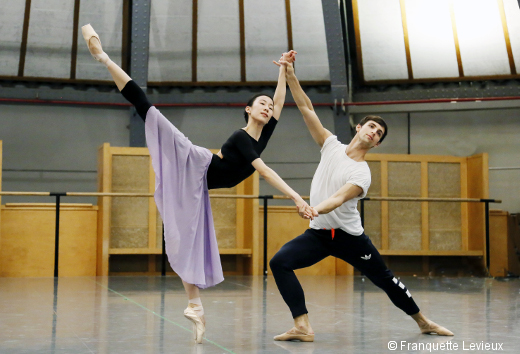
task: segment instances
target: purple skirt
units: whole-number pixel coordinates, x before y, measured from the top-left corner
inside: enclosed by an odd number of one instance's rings
[[[172,269],[187,283],[193,284],[202,289],[216,285],[224,280],[216,236],[213,221],[207,184],[206,173],[212,158],[212,153],[207,149],[192,144],[189,139],[185,136],[153,106],[147,112],[145,127],[147,144],[149,149],[155,174],[155,201],[163,221],[167,256]]]

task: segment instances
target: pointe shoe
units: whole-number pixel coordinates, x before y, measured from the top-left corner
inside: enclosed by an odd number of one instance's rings
[[[91,45],[90,41],[92,38],[96,38],[99,42],[100,47],[101,47],[101,43],[100,39],[98,35],[90,24],[86,24],[88,25],[82,26],[82,34],[87,44],[89,50],[91,54],[96,60],[101,62],[104,63],[109,59],[107,54],[101,50],[101,53],[96,54],[92,53]]]
[[[184,310],[184,316],[193,323],[193,327],[194,339],[196,343],[202,343],[203,336],[205,332],[205,326],[201,319],[192,308],[189,307]]]
[[[282,334],[275,336],[274,339],[276,341],[291,341],[295,340],[303,342],[313,342],[314,340],[314,334],[310,334],[304,333],[300,331],[295,328],[292,329]]]
[[[436,334],[440,336],[454,336],[454,334],[450,331],[444,327],[441,326],[431,321],[427,321],[429,322],[424,326],[420,327],[422,335],[423,334]]]

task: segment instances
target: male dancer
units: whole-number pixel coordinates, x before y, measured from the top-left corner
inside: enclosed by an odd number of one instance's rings
[[[356,127],[356,134],[348,146],[340,143],[332,133],[323,127],[313,108],[312,103],[301,87],[295,75],[292,62],[280,61],[286,68],[286,78],[294,99],[313,138],[321,149],[321,159],[312,181],[310,195],[315,217],[310,223],[310,228],[301,235],[284,245],[270,261],[270,266],[281,295],[291,310],[295,326],[285,333],[275,336],[274,340],[285,341],[291,340],[314,341],[314,334],[308,318],[303,289],[294,273],[295,269],[308,267],[329,256],[337,257],[351,264],[363,273],[376,285],[385,291],[393,303],[416,321],[422,333],[453,336],[451,331],[427,319],[420,311],[406,287],[393,274],[386,266],[381,256],[364,232],[357,206],[358,200],[365,197],[371,182],[371,174],[364,157],[369,150],[380,145],[388,131],[385,121],[379,116],[366,116]]]

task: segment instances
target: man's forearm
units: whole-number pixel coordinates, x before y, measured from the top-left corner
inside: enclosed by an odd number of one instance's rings
[[[314,208],[318,213],[319,214],[326,214],[334,210],[343,204],[342,200],[339,196],[334,196],[327,199],[320,203],[316,206]]]
[[[344,203],[348,201],[361,195],[363,191],[361,187],[354,185],[350,183],[347,183],[331,196],[314,207],[316,211],[320,214],[325,214],[330,212],[339,207]]]

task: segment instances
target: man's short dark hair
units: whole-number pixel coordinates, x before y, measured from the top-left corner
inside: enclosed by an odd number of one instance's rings
[[[373,115],[371,115],[364,117],[358,124],[362,126],[363,126],[369,121],[373,121],[379,124],[383,129],[384,130],[379,142],[380,143],[383,141],[386,136],[388,132],[387,124],[386,123],[382,117]]]

